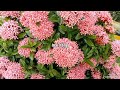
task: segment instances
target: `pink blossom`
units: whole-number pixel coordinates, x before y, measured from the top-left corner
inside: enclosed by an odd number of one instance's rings
[[[111,33],[115,33],[115,29],[112,25],[109,25],[105,26],[106,31],[107,31]]]
[[[102,32],[97,36],[96,41],[96,43],[102,45],[108,44],[110,39],[109,38],[108,34],[106,32]],[[101,34],[101,35],[100,36],[100,34]]]
[[[45,79],[45,76],[42,75],[38,73],[33,73],[35,74],[32,74],[30,79]]]
[[[10,20],[10,21],[3,23],[3,24],[0,28],[0,34],[1,38],[5,39],[3,40],[12,39],[17,39],[17,35],[22,31],[22,29],[19,25],[18,27],[18,23],[16,21]]]
[[[111,55],[108,60],[107,60],[103,66],[109,70],[111,69],[109,68],[112,68],[114,63],[116,63],[116,56],[115,55]]]
[[[40,26],[37,25],[32,23],[30,26],[30,31],[34,38],[38,38],[40,40],[44,40],[51,36],[54,32],[53,28],[54,24],[50,21],[46,20],[48,21],[44,21],[40,22]]]
[[[8,63],[10,62],[7,57],[0,57],[0,74],[2,75],[7,69]]]
[[[24,79],[25,75],[23,69],[20,64],[21,63],[11,62],[10,62],[8,66],[6,71],[3,73],[3,77],[6,79]]]
[[[85,79],[86,75],[85,76],[86,68],[84,67],[85,66],[81,64],[77,66],[72,68],[68,71],[67,78],[68,79]]]
[[[110,13],[108,12],[110,11],[97,11],[96,14],[98,18],[104,22],[106,23],[104,24],[111,24],[112,22],[112,17]]]
[[[113,66],[115,67],[111,67],[113,68],[108,71],[110,71],[109,76],[111,79],[120,79],[120,67],[117,63]]]
[[[24,38],[23,40],[19,42],[18,49],[18,53],[23,56],[25,57],[29,57],[31,52],[31,49],[29,48],[23,48],[21,47],[28,44],[28,40],[30,40],[28,38]]]
[[[82,16],[84,17],[81,21],[80,19],[78,23],[77,24],[77,25],[80,30],[80,33],[86,35],[86,34],[91,35],[95,34],[94,33],[95,27],[96,29],[95,24],[97,20],[96,13],[92,11],[85,11],[84,15]]]
[[[80,19],[84,16],[83,15],[84,11],[59,11],[57,12],[60,17],[62,17],[63,21],[63,23],[64,23],[69,27],[73,27],[75,24],[76,26],[76,24],[79,20]]]
[[[20,23],[21,21],[22,25],[26,27],[30,27],[30,25],[35,24],[38,22],[40,22],[40,24],[43,20],[47,20],[48,18],[48,16],[49,12],[47,11],[24,11],[21,16],[20,19]]]
[[[16,17],[16,18],[20,17],[20,11],[0,11],[0,16],[5,16],[6,17],[10,16],[14,18]]]
[[[38,64],[50,64],[54,62],[54,60],[52,56],[52,50],[46,51],[42,50],[38,50],[36,54],[35,53],[35,57],[38,61]]]
[[[56,63],[61,67],[71,67],[78,63],[78,62],[82,62],[84,57],[84,56],[83,52],[79,49],[76,48],[79,46],[76,46],[76,43],[65,38],[61,38],[63,39],[60,39],[56,41],[55,40],[55,44],[62,43],[68,44],[68,47],[67,48],[61,47],[53,47],[53,58],[54,58]]]
[[[94,70],[93,72],[92,70],[92,77],[95,79],[101,79],[101,72],[99,71]]]
[[[116,40],[111,43],[112,53],[118,56],[119,58],[120,56],[120,40]]]

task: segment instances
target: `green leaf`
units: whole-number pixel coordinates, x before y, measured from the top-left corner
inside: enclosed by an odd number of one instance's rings
[[[34,58],[34,53],[31,52],[30,55],[29,59],[30,57],[30,61],[31,59],[33,62]]]
[[[29,45],[23,45],[25,46],[21,46],[21,48],[31,48],[31,46]]]
[[[81,39],[82,38],[83,38],[82,34],[81,36],[80,33],[78,33],[75,38],[77,40]]]
[[[57,32],[53,38],[56,40],[59,38],[60,38],[60,33],[58,31],[58,34]]]
[[[91,39],[96,39],[96,36],[94,35],[88,35],[87,37]]]
[[[25,31],[28,36],[32,38],[33,37],[31,33],[29,32],[31,31]]]
[[[54,14],[49,16],[49,20],[53,22],[58,22],[59,24],[61,20],[59,16],[56,15],[58,14]]]
[[[87,39],[84,39],[86,43],[90,46],[94,46],[94,44],[90,39],[86,38]]]
[[[57,77],[61,77],[61,75],[57,70],[53,69],[52,70],[53,75]]]
[[[116,62],[119,63],[120,63],[120,57],[117,57]]]
[[[60,33],[65,34],[65,32],[63,30],[59,29]]]
[[[67,31],[68,28],[64,25],[63,24],[59,26],[59,29],[63,31]]]
[[[26,34],[24,31],[22,34],[21,32],[18,36],[18,38],[24,38]]]
[[[88,59],[87,59],[84,61],[90,65],[90,66],[94,67],[94,64]]]

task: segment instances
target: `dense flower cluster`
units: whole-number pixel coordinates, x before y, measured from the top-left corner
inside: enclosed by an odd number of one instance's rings
[[[55,78],[59,79],[63,78],[70,79],[84,79],[88,78],[97,79],[103,79],[104,75],[108,75],[109,79],[120,79],[120,68],[119,64],[120,56],[120,41],[112,38],[115,33],[115,30],[112,24],[113,22],[111,15],[108,11],[0,11],[0,18],[1,16],[0,25],[0,79],[42,79]]]
[[[38,64],[50,64],[54,62],[54,60],[52,56],[52,50],[47,51],[39,50],[39,52],[38,50],[35,56],[35,57],[38,61]]]
[[[118,55],[116,56],[120,57],[120,41],[118,40],[116,40],[112,42],[111,45],[113,54]]]
[[[32,34],[34,38],[38,38],[39,40],[43,40],[49,37],[54,33],[53,29],[53,25],[54,26],[52,22],[48,20],[48,16],[49,12],[47,11],[26,11],[24,12],[23,12],[20,18],[20,22],[21,22],[23,26],[24,24],[24,26],[29,28],[31,33]]]
[[[5,40],[10,39],[17,39],[17,35],[22,31],[22,29],[19,25],[18,27],[18,23],[15,21],[11,20],[7,22],[4,22],[0,28],[0,37]]]
[[[55,45],[61,43],[67,44],[69,46],[67,48],[61,47],[53,47],[53,52],[52,50],[53,54],[53,58],[54,58],[56,63],[61,67],[71,67],[78,63],[78,62],[82,62],[84,57],[84,56],[83,52],[79,49],[78,48],[77,44],[73,41],[70,41],[70,40],[66,38],[61,38],[63,39],[60,39],[56,41],[55,40]]]
[[[35,74],[32,74],[30,79],[45,79],[45,76],[42,75],[38,73],[33,73]]]
[[[16,18],[20,17],[20,11],[0,11],[0,16],[9,17],[10,16],[14,18],[16,17]]]
[[[28,38],[24,38],[23,40],[19,42],[18,49],[18,53],[23,56],[25,57],[29,57],[31,52],[31,49],[29,48],[23,48],[21,47],[28,44],[28,40],[30,40]]]

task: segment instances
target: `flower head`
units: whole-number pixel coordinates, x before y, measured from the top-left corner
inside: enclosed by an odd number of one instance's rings
[[[18,27],[18,23],[16,21],[10,20],[10,21],[3,23],[3,24],[0,28],[0,37],[4,39],[4,40],[11,39],[17,39],[17,35],[22,31],[22,29],[19,25]]]

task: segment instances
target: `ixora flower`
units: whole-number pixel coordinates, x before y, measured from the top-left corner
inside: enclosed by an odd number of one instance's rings
[[[77,21],[78,23],[79,19],[82,19],[84,11],[58,11],[57,13],[61,18],[62,16],[63,22],[64,23],[69,27],[72,27],[77,24]]]
[[[45,79],[45,76],[38,73],[33,73],[35,74],[32,74],[30,79]]]
[[[14,18],[16,17],[16,18],[20,17],[20,11],[0,11],[0,16],[9,17],[10,16]]]
[[[53,47],[53,52],[52,50],[53,54],[53,59],[54,57],[55,61],[59,66],[64,68],[65,67],[71,67],[78,63],[78,62],[82,62],[84,57],[84,56],[83,52],[79,49],[78,48],[77,44],[73,41],[70,41],[70,40],[66,38],[61,38],[63,39],[60,39],[56,41],[55,40],[55,44],[64,43],[68,44],[68,48],[60,47]]]
[[[108,12],[110,11],[97,11],[96,14],[98,18],[107,24],[111,24],[112,22],[112,17],[110,13]]]
[[[95,79],[101,79],[102,76],[100,71],[94,70],[92,72],[92,77]]]
[[[48,16],[49,12],[47,11],[27,11],[23,12],[20,18],[20,23],[21,21],[22,25],[29,28],[31,33],[32,34],[34,38],[38,38],[40,40],[44,40],[51,36],[54,32],[53,28],[54,24],[50,21],[48,20]]]
[[[7,21],[9,22],[5,22],[1,25],[3,26],[0,26],[0,37],[5,40],[10,39],[17,39],[17,35],[22,31],[22,29],[19,25],[18,27],[18,22],[11,20]]]
[[[30,31],[34,38],[38,38],[40,40],[44,40],[51,36],[52,36],[52,35],[54,32],[53,27],[54,25],[51,21],[45,20],[41,22],[40,21],[40,25],[37,25],[32,23],[30,26]]]
[[[0,57],[0,74],[2,75],[7,69],[8,65],[10,61],[9,60],[7,57]]]
[[[26,57],[26,58],[30,56],[31,50],[30,48],[22,48],[22,46],[27,45],[29,40],[29,38],[24,38],[23,40],[19,42],[18,49],[18,53],[22,56]]]
[[[36,54],[35,53],[35,57],[38,61],[38,64],[50,64],[54,62],[54,60],[52,56],[53,54],[52,55],[52,50],[46,51],[42,50],[38,50]]]
[[[119,57],[120,57],[120,40],[116,40],[112,42],[111,45],[112,50],[113,54],[114,54]]]
[[[24,79],[25,75],[25,74],[22,67],[21,67],[20,63],[12,62],[10,62],[8,66],[6,71],[3,73],[3,77],[6,79]]]
[[[36,24],[38,22],[42,22],[43,20],[47,20],[48,18],[48,16],[49,12],[47,11],[24,11],[20,17],[20,22],[21,22],[23,26],[28,27],[30,27],[33,23]]]
[[[114,63],[116,63],[116,55],[111,55],[107,61],[102,65],[109,70],[113,67]]]
[[[80,64],[74,67],[69,70],[67,75],[67,79],[85,79],[86,75],[85,74],[86,70],[89,70],[90,66],[86,63],[82,64]]]
[[[117,63],[113,66],[115,67],[113,67],[109,70],[110,74],[109,72],[109,77],[112,79],[120,79],[120,67]]]

